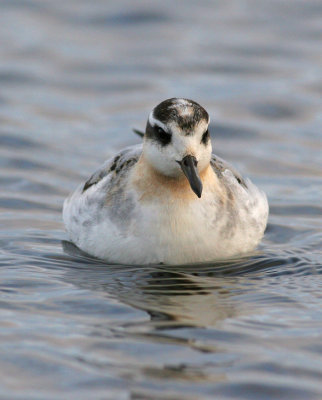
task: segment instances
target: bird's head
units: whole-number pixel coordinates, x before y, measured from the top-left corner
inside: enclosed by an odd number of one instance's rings
[[[209,116],[206,110],[197,103],[191,100],[176,98],[172,98],[162,102],[153,109],[149,116],[144,137],[144,146],[143,150],[145,158],[155,170],[164,175],[169,177],[181,179],[185,176],[188,180],[192,189],[198,197],[201,197],[202,189],[202,182],[200,178],[200,173],[207,168],[210,162],[212,150],[210,136],[208,130],[209,120]]]

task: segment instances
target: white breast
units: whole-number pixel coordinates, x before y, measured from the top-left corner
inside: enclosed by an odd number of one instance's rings
[[[119,206],[112,210],[110,205],[106,204],[106,193],[101,190],[104,186],[104,180],[81,195],[81,187],[64,204],[64,220],[72,241],[89,254],[111,262],[127,264],[145,264],[154,263],[181,264],[216,260],[248,252],[255,248],[262,236],[266,225],[268,210],[266,196],[255,187],[250,181],[246,181],[247,189],[240,185],[230,171],[225,170],[222,183],[226,185],[232,199],[223,199],[221,195],[214,195],[214,191],[205,186],[201,199],[196,198],[185,201],[179,197],[155,197],[153,201],[142,201],[142,195],[128,181],[126,189],[120,193]]]

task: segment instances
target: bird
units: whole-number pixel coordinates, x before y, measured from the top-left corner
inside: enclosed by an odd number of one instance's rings
[[[160,264],[180,265],[210,262],[238,257],[253,252],[263,236],[267,222],[269,209],[266,195],[247,178],[243,178],[231,165],[213,153],[209,127],[210,118],[208,112],[195,101],[182,98],[172,98],[163,101],[150,112],[141,144],[128,147],[120,151],[102,165],[86,182],[82,184],[65,200],[63,208],[63,219],[70,240],[85,253],[110,263],[137,265]]]

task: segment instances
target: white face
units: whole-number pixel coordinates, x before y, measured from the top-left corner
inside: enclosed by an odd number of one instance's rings
[[[202,119],[196,124],[191,132],[187,132],[178,125],[175,120],[170,120],[166,125],[154,118],[153,111],[149,117],[149,124],[154,129],[161,128],[167,134],[172,136],[169,144],[163,145],[157,140],[153,138],[145,138],[143,150],[146,159],[156,170],[164,175],[174,177],[178,177],[184,175],[178,162],[181,162],[185,156],[189,155],[194,156],[197,161],[197,166],[199,173],[205,169],[209,165],[212,151],[211,140],[209,139],[205,141],[201,140],[208,128],[209,120]]]

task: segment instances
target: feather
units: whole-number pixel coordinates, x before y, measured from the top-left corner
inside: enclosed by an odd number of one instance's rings
[[[144,137],[144,132],[141,131],[134,128],[132,129],[134,133],[135,133],[142,138]]]

